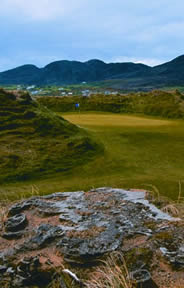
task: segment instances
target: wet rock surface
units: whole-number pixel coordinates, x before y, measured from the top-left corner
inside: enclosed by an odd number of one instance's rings
[[[158,259],[162,259],[164,268],[162,278],[164,284],[167,271],[164,270],[173,269],[179,270],[180,276],[184,278],[184,230],[182,222],[164,213],[145,200],[145,192],[141,191],[131,192],[120,189],[100,188],[86,192],[81,191],[58,193],[40,197],[34,197],[11,206],[7,214],[7,218],[2,225],[0,244],[0,284],[9,283],[10,287],[46,287],[52,279],[53,269],[66,265],[80,267],[83,271],[87,267],[96,265],[98,261],[113,251],[122,251],[131,272],[134,277],[142,275],[150,276],[146,281],[152,284],[148,287],[164,287],[155,280],[159,268]],[[45,280],[44,286],[40,279],[44,274]],[[69,287],[61,280],[63,286]],[[139,262],[144,263],[141,267]]]

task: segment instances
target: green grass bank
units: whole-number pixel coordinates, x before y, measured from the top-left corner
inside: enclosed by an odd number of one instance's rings
[[[0,143],[1,147],[0,152],[0,183],[9,183],[16,181],[34,180],[38,178],[44,178],[57,173],[66,173],[76,166],[84,164],[90,160],[103,150],[89,135],[84,129],[81,129],[43,106],[32,100],[28,93],[20,92],[7,92],[2,89],[0,91]]]
[[[184,118],[184,96],[177,90],[173,92],[159,91],[154,91],[145,93],[141,92],[137,93],[133,93],[122,95],[93,95],[90,97],[75,96],[71,97],[39,97],[38,100],[43,105],[56,112],[72,112],[76,111],[75,103],[80,103],[80,112],[89,111],[107,112],[120,113],[126,113],[135,114],[156,116],[175,119]]]
[[[16,183],[9,185],[5,184],[1,186],[1,192],[6,194],[11,198],[15,198],[15,192],[17,192],[16,197],[30,196],[35,190],[41,194],[59,191],[67,191],[86,190],[94,187],[107,186],[126,188],[139,188],[150,189],[149,185],[155,185],[159,190],[161,194],[174,199],[178,198],[178,182],[184,180],[184,124],[183,120],[176,120],[164,119],[156,117],[137,116],[133,115],[96,112],[82,112],[80,113],[61,113],[60,115],[71,122],[76,124],[85,129],[94,141],[100,143],[104,146],[104,153],[92,160],[65,173],[53,174],[39,180],[29,181],[25,183]]]

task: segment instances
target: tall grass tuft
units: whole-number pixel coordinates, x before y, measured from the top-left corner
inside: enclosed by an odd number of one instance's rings
[[[106,261],[102,261],[102,266],[97,268],[90,280],[88,280],[84,285],[88,288],[131,288],[133,287],[131,282],[129,278],[129,275],[127,267],[123,257],[121,253],[120,252],[117,252],[113,253],[108,257]]]
[[[147,186],[151,187],[152,189],[147,191],[147,196],[146,194],[147,199],[152,201],[152,203],[159,207],[162,211],[174,217],[178,217],[183,218],[184,216],[184,197],[180,196],[182,195],[182,182],[181,179],[178,183],[178,196],[176,200],[175,201],[168,198],[164,196],[162,196],[158,188],[155,186],[151,184],[144,184]]]

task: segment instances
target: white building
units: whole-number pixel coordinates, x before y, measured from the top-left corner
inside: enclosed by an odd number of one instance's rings
[[[33,95],[36,95],[40,92],[37,90],[35,91],[31,91],[32,96]]]
[[[25,89],[30,90],[31,90],[35,88],[37,86],[34,85],[30,85],[32,86],[29,86]]]
[[[89,97],[91,95],[91,91],[89,90],[83,90],[82,92],[82,96],[85,97]]]

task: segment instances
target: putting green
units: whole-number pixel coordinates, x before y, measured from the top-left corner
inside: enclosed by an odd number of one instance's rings
[[[136,127],[147,126],[153,126],[174,125],[175,122],[173,120],[172,122],[168,120],[148,118],[141,117],[117,114],[105,113],[106,114],[94,113],[73,113],[69,114],[62,114],[65,118],[66,119],[75,124],[78,125],[85,126],[83,127],[90,126],[101,126],[105,127],[118,126]]]

